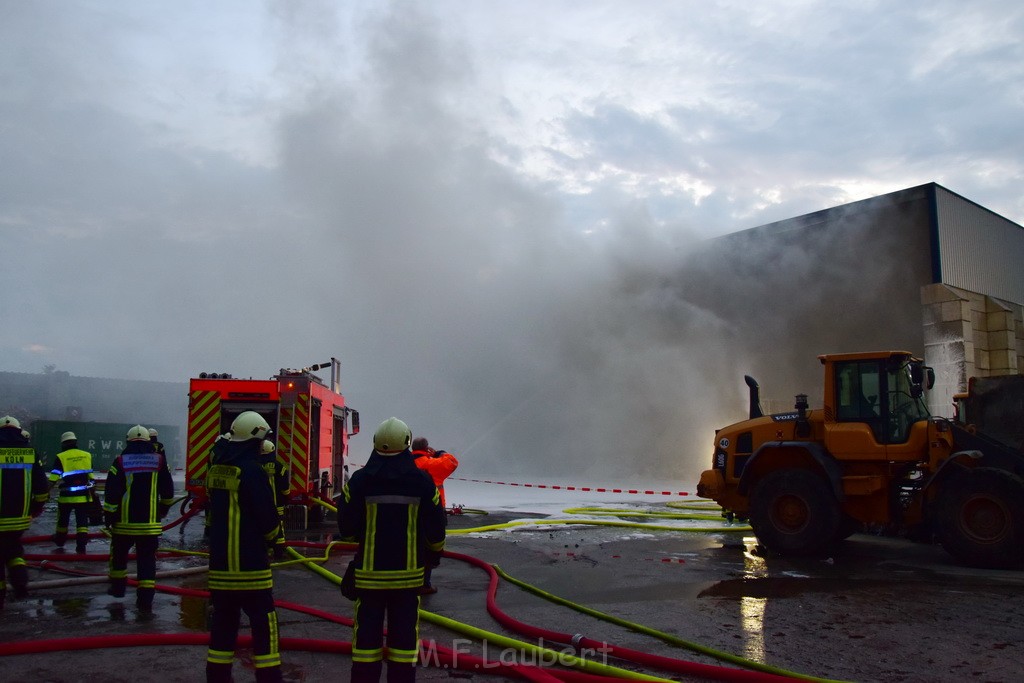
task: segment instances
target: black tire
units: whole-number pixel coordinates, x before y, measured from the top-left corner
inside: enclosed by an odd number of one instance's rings
[[[760,543],[772,552],[791,555],[812,555],[828,551],[839,536],[842,517],[838,501],[827,481],[814,472],[803,469],[788,469],[771,473],[762,479],[756,486],[751,497],[750,523]]]
[[[946,483],[937,501],[936,517],[940,542],[945,549],[959,561],[970,566],[998,569],[1016,567],[1024,563],[1024,480],[1006,471],[993,468],[977,468]]]

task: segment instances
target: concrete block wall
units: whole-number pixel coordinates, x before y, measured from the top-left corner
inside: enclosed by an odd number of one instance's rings
[[[929,397],[929,408],[934,415],[952,416],[952,395],[966,390],[968,377],[1019,374],[1024,370],[1024,306],[938,283],[921,287],[922,320],[926,362],[936,370],[936,383]]]

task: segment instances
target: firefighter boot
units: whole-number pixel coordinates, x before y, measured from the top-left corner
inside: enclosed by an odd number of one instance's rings
[[[76,536],[76,552],[79,554],[85,554],[88,542],[88,532],[79,531]]]
[[[387,683],[414,683],[416,678],[414,666],[412,663],[388,661],[387,666]]]
[[[6,585],[2,582],[0,582],[0,610],[2,610],[4,606],[6,595]]]
[[[383,667],[383,662],[379,660],[372,662],[353,662],[351,666],[351,674],[350,679],[351,683],[379,683]]]
[[[64,550],[64,545],[67,539],[67,531],[57,531],[53,534],[52,539],[55,545],[58,550]]]
[[[107,591],[108,595],[118,598],[124,597],[126,592],[127,580],[126,578],[117,578],[113,579],[110,579],[110,584]]]
[[[232,665],[229,663],[216,663],[206,662],[206,683],[233,683],[232,672]]]
[[[138,609],[143,612],[151,612],[153,604],[155,592],[155,588],[137,588],[136,603]]]
[[[26,566],[22,564],[8,567],[9,573],[9,583],[12,589],[13,596],[17,598],[25,597],[28,593],[28,575]]]
[[[272,666],[274,667],[258,668],[255,669],[255,679],[256,683],[283,683],[283,678],[280,666]]]

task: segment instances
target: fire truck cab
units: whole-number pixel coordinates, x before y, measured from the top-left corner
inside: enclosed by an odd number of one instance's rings
[[[267,438],[275,444],[277,456],[287,467],[289,485],[285,501],[287,524],[304,529],[319,523],[324,509],[317,501],[329,501],[333,490],[339,490],[348,477],[348,437],[359,433],[359,413],[347,406],[340,390],[340,362],[333,357],[329,363],[316,364],[300,369],[281,369],[278,374],[266,380],[234,378],[226,373],[201,373],[190,381],[188,428],[186,456],[186,488],[199,505],[205,504],[205,480],[214,441],[228,432],[234,419],[243,411],[256,411],[264,417],[273,430]],[[327,367],[331,369],[330,384],[326,384],[314,372]]]

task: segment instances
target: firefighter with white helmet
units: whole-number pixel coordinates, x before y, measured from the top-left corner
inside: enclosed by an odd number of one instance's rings
[[[282,680],[277,617],[273,600],[273,582],[268,553],[273,548],[280,526],[273,489],[263,466],[265,437],[273,431],[265,418],[255,411],[244,411],[233,420],[228,439],[220,439],[214,445],[206,482],[208,501],[210,555],[208,584],[213,611],[207,655],[206,678],[209,683],[226,683],[231,680],[241,612],[246,612],[252,633],[253,658],[257,683],[275,683]]]
[[[273,441],[267,439],[262,442],[261,450],[262,456],[262,463],[275,494],[275,505],[281,524],[275,541],[274,554],[275,561],[283,559],[286,546],[286,539],[284,531],[284,521],[285,503],[290,486],[289,480],[290,474],[286,463],[280,456]]]
[[[22,433],[21,425],[16,418],[8,415],[0,418],[0,608],[6,598],[7,576],[9,571],[11,586],[16,597],[27,595],[28,577],[21,539],[33,519],[40,514],[49,495],[46,474],[34,451]]]
[[[374,435],[374,449],[365,466],[354,474],[344,487],[338,510],[339,529],[342,540],[355,540],[360,545],[342,586],[343,595],[356,600],[351,676],[353,682],[378,681],[383,668],[384,650],[383,624],[387,622],[387,681],[403,683],[415,680],[415,664],[419,651],[418,628],[419,589],[423,586],[425,561],[428,553],[442,552],[445,540],[445,513],[436,487],[428,475],[416,467],[411,452],[411,431],[403,421],[393,417],[381,423]]]
[[[80,554],[85,553],[88,542],[91,507],[93,503],[95,474],[92,469],[92,454],[77,447],[77,437],[73,431],[66,431],[61,436],[61,451],[55,456],[53,467],[47,476],[51,484],[58,488],[57,513],[57,520],[53,539],[58,549],[62,550],[67,539],[71,517],[74,513],[76,525],[76,552]]]
[[[149,428],[148,433],[149,433],[150,441],[154,444],[155,452],[162,454],[166,459],[166,454],[164,444],[158,440],[158,431],[154,428]]]
[[[135,546],[138,581],[136,603],[141,612],[151,611],[155,592],[156,554],[162,529],[161,521],[169,509],[174,497],[174,485],[166,460],[162,454],[156,452],[150,438],[148,429],[141,425],[136,425],[127,431],[127,443],[122,453],[115,458],[108,472],[105,487],[104,517],[106,525],[111,529],[111,538],[108,594],[115,597],[124,597],[127,583],[127,563],[130,550]]]

